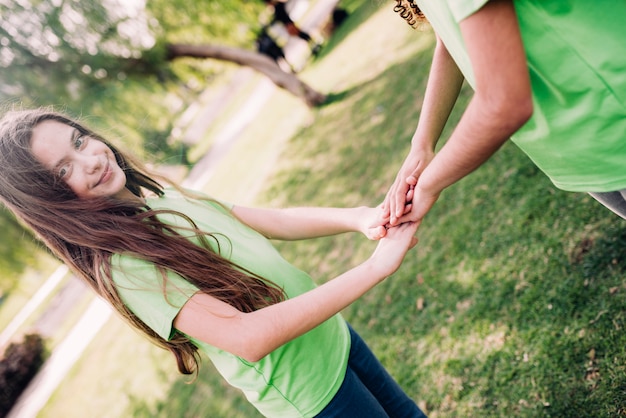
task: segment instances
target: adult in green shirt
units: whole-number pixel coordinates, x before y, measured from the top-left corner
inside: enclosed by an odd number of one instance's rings
[[[510,137],[561,190],[587,192],[620,216],[626,218],[626,55],[624,51],[626,2],[607,0],[592,2],[577,0],[425,0],[397,0],[395,9],[413,25],[424,17],[433,27],[437,40],[423,106],[410,151],[385,199],[384,207],[390,214],[392,224],[408,219],[418,221],[427,213],[444,189],[470,173],[486,161]],[[464,79],[472,86],[474,94],[461,119],[445,145],[435,155],[434,148],[457,97]],[[405,209],[411,212],[403,217]]]
[[[156,343],[174,353],[180,373],[191,374],[198,368],[197,353],[204,352],[231,385],[240,389],[261,413],[269,417],[395,417],[420,418],[424,416],[413,400],[405,394],[339,312],[398,269],[405,254],[415,243],[416,224],[408,223],[387,230],[387,221],[375,207],[260,209],[228,205],[188,191],[164,189],[144,168],[96,133],[63,115],[42,110],[9,112],[0,123],[0,197],[5,205],[40,237],[51,250],[129,322]],[[318,288],[309,276],[284,260],[267,239],[296,240],[348,232],[360,232],[380,242],[371,258]]]

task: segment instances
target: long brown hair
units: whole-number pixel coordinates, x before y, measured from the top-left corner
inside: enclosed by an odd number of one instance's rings
[[[163,195],[163,187],[155,178],[163,179],[150,173],[139,163],[93,131],[64,115],[44,109],[7,112],[0,124],[0,200],[26,225],[31,228],[50,250],[106,300],[130,323],[148,336],[156,344],[174,353],[180,373],[190,374],[197,370],[199,362],[197,347],[181,333],[177,333],[168,341],[164,340],[137,317],[123,304],[112,281],[110,258],[113,254],[126,254],[152,262],[166,281],[167,270],[177,273],[202,290],[244,312],[249,312],[285,299],[284,292],[272,283],[229,261],[210,249],[209,242],[214,236],[200,230],[190,218],[176,211],[153,210],[144,204],[111,198],[79,199],[65,183],[56,179],[54,175],[34,158],[30,146],[33,128],[43,121],[52,120],[71,126],[83,134],[104,142],[113,152],[118,164],[125,172],[127,179],[126,187],[139,198],[146,192]],[[186,221],[189,226],[177,227],[162,223],[156,216],[163,213],[173,213]],[[201,244],[195,244],[180,233],[184,231],[188,236],[191,231]]]

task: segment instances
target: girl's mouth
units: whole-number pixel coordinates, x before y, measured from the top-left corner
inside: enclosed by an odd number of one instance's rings
[[[109,180],[112,174],[109,163],[107,161],[107,163],[101,177],[95,186],[105,183]]]

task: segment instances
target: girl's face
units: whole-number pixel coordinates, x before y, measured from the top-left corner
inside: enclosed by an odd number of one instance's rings
[[[126,175],[117,163],[112,150],[104,143],[91,137],[83,135],[76,129],[63,123],[52,120],[47,120],[40,123],[33,129],[31,141],[31,149],[35,158],[54,174],[59,179],[66,183],[77,196],[82,199],[98,197],[127,197],[132,194],[126,187]]]

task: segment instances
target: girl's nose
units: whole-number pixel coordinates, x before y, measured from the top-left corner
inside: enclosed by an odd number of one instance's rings
[[[83,155],[83,164],[86,172],[90,174],[96,172],[101,168],[102,164],[101,160],[100,159],[97,155]]]

